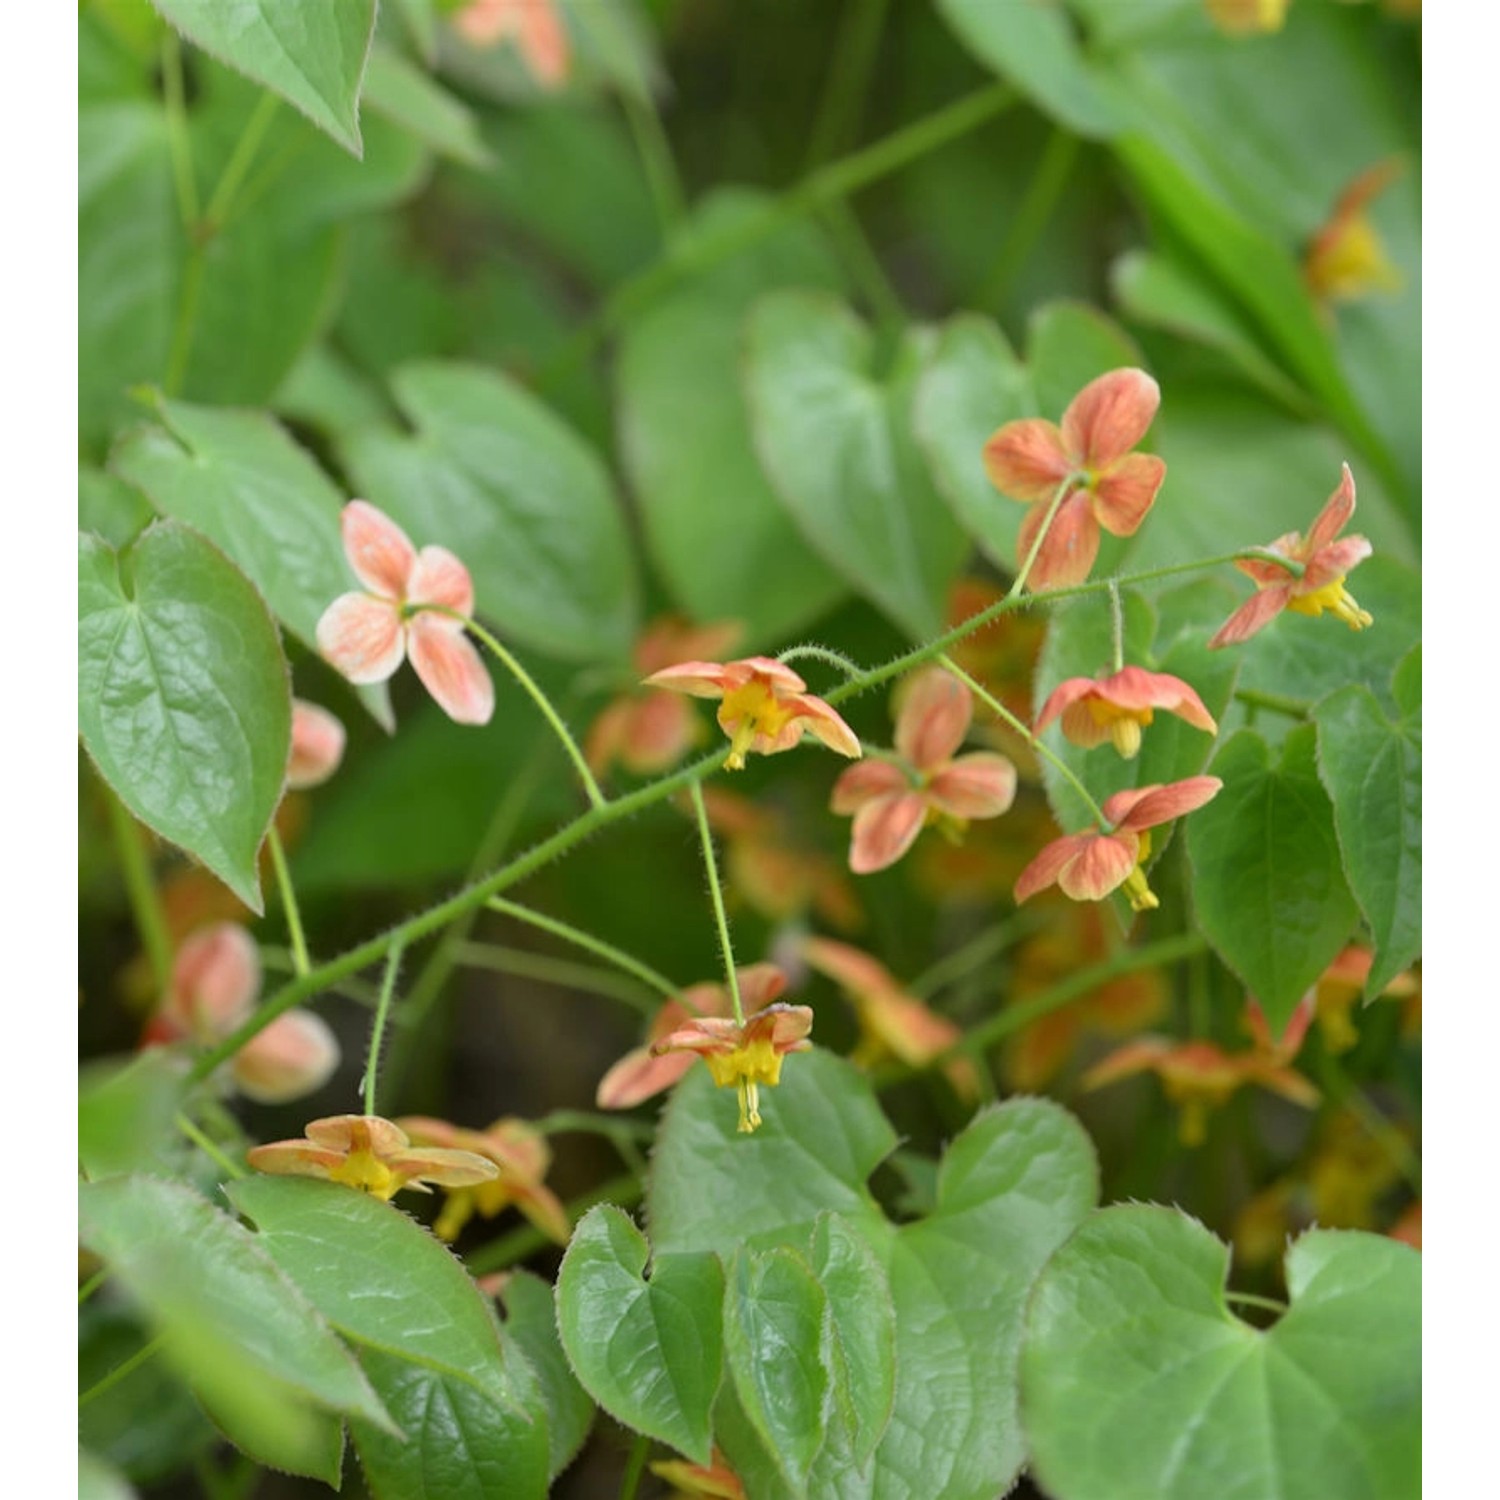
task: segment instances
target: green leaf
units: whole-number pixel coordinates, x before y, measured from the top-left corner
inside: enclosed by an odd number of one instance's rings
[[[290,695],[287,670],[274,624],[255,588],[200,534],[174,520],[154,524],[120,555],[96,537],[79,536],[79,726],[84,744],[104,778],[139,819],[201,861],[256,912],[262,910],[256,856],[282,792],[290,740]]]
[[[1405,1500],[1420,1488],[1420,1258],[1409,1246],[1358,1232],[1313,1231],[1293,1244],[1286,1259],[1291,1309],[1268,1330],[1253,1329],[1224,1304],[1229,1250],[1203,1227],[1174,1209],[1131,1205],[1096,1212],[1046,1266],[1031,1301],[1020,1375],[1036,1479],[1058,1500],[1257,1500]]]
[[[938,10],[972,55],[1022,92],[1029,101],[1078,134],[1091,138],[1110,138],[1124,123],[1106,91],[1101,88],[1094,68],[1084,56],[1064,7],[1054,3],[996,3],[992,0],[939,0]]]
[[[1035,414],[1036,406],[1030,377],[993,321],[967,312],[946,323],[917,384],[914,425],[936,488],[970,538],[1003,570],[1016,571],[1016,538],[1027,508],[1002,495],[989,480],[983,464],[983,445],[1006,422]]]
[[[732,1260],[725,1276],[724,1354],[742,1409],[796,1495],[806,1496],[810,1468],[823,1441],[831,1397],[830,1378],[824,1360],[824,1325],[827,1314],[827,1296],[805,1260],[789,1247],[756,1253],[743,1248]]]
[[[80,1448],[78,1455],[78,1500],[135,1500],[137,1492],[124,1476],[110,1464],[89,1450]]]
[[[362,154],[358,115],[359,95],[375,24],[376,0],[339,0],[334,4],[288,6],[275,0],[151,0],[158,10],[189,40],[230,67],[279,94],[357,158]]]
[[[502,1334],[518,1349],[534,1373],[546,1408],[549,1445],[548,1474],[554,1479],[580,1451],[593,1423],[596,1405],[574,1375],[561,1344],[552,1286],[526,1270],[513,1271],[502,1294],[506,1314]]]
[[[675,1447],[702,1465],[711,1457],[710,1413],[721,1375],[723,1271],[713,1255],[656,1252],[649,1281],[642,1277],[649,1254],[646,1240],[623,1212],[611,1205],[597,1205],[578,1223],[562,1263],[557,1286],[559,1328],[564,1348],[579,1380],[599,1404],[624,1425]]]
[[[79,530],[98,534],[116,548],[126,546],[149,522],[153,514],[149,503],[139,491],[107,472],[85,465],[79,465]]]
[[[1287,737],[1278,763],[1267,745],[1254,731],[1240,731],[1221,748],[1208,769],[1225,784],[1215,798],[1188,820],[1186,834],[1198,922],[1216,950],[1263,1005],[1274,1034],[1280,1034],[1301,999],[1345,945],[1360,915],[1342,870],[1331,804],[1317,776],[1314,726],[1304,724]]]
[[[787,227],[694,276],[629,323],[620,345],[615,372],[621,456],[640,510],[645,545],[674,602],[696,620],[743,620],[750,641],[773,641],[803,627],[828,610],[844,593],[843,581],[809,549],[761,470],[754,452],[748,412],[738,382],[724,377],[739,362],[743,317],[757,296],[776,286],[834,287],[838,277],[824,243],[806,224]],[[672,247],[688,263],[765,215],[771,200],[745,189],[714,192],[697,210]]]
[[[91,1181],[121,1173],[162,1167],[158,1151],[174,1134],[173,1122],[185,1089],[186,1060],[164,1048],[151,1048],[122,1063],[95,1064],[80,1074],[78,1106],[78,1160]]]
[[[1364,989],[1367,1000],[1379,994],[1394,977],[1411,965],[1421,952],[1422,846],[1421,707],[1393,722],[1368,688],[1352,685],[1329,695],[1315,707],[1319,774],[1333,804],[1335,825],[1350,886],[1371,931],[1376,954]]]
[[[757,303],[746,322],[746,384],[757,450],[775,489],[813,547],[853,585],[916,639],[936,634],[941,628],[948,587],[968,554],[968,544],[934,490],[911,432],[915,384],[934,347],[930,331],[907,331],[889,373],[877,373],[875,340],[870,330],[833,297],[790,291],[770,294]]]
[[[361,492],[405,527],[419,545],[437,541],[459,555],[474,575],[478,613],[529,646],[547,655],[592,661],[623,657],[633,639],[637,621],[637,578],[622,510],[606,469],[596,453],[554,413],[510,378],[478,366],[432,361],[406,365],[391,378],[392,393],[416,430],[410,435],[370,428],[347,434],[340,448]]]
[[[363,97],[370,110],[382,115],[443,157],[477,168],[486,168],[493,160],[479,131],[477,118],[463,103],[393,49],[378,44],[371,50]]]
[[[79,1188],[80,1240],[107,1261],[112,1280],[128,1291],[166,1340],[163,1355],[192,1384],[215,1419],[249,1452],[334,1482],[342,1444],[337,1420],[325,1420],[321,1413],[347,1414],[385,1425],[390,1420],[350,1354],[307,1298],[247,1230],[185,1186],[142,1176],[120,1176]],[[329,1428],[337,1446],[330,1455]]]

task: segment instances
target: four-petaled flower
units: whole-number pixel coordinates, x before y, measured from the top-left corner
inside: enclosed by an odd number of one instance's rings
[[[494,1180],[500,1172],[492,1160],[465,1150],[413,1148],[405,1132],[391,1120],[372,1115],[340,1115],[309,1122],[306,1137],[256,1146],[246,1154],[252,1168],[274,1175],[302,1175],[329,1180],[353,1187],[386,1201],[403,1188],[430,1192],[427,1183],[457,1189]]]
[[[1065,488],[1026,581],[1033,590],[1074,585],[1086,578],[1098,553],[1101,526],[1118,537],[1132,535],[1144,520],[1165,477],[1165,463],[1159,457],[1131,452],[1150,427],[1161,399],[1158,383],[1140,369],[1122,367],[1097,378],[1076,395],[1064,413],[1060,425],[1036,417],[1009,422],[996,431],[984,445],[983,458],[990,481],[1005,495],[1032,506],[1018,533],[1018,561],[1024,565],[1061,489]]]
[[[704,736],[701,721],[688,703],[675,693],[658,689],[637,690],[613,699],[592,723],[584,744],[585,759],[595,774],[602,774],[615,759],[634,775],[657,775],[676,765]],[[733,647],[744,632],[738,621],[693,626],[675,617],[665,617],[650,624],[637,641],[631,657],[641,678],[684,662],[713,657]]]
[[[538,85],[546,89],[556,89],[567,79],[570,62],[570,49],[567,32],[555,0],[470,0],[452,17],[455,30],[474,46],[482,48],[493,46],[508,37],[513,39],[529,72]]]
[[[899,860],[912,846],[924,826],[938,823],[952,838],[960,837],[971,819],[996,817],[1009,809],[1015,797],[1016,769],[1006,757],[992,752],[974,752],[955,759],[954,754],[967,733],[972,715],[972,695],[967,687],[941,668],[930,668],[910,679],[897,717],[895,743],[905,768],[887,761],[867,760],[842,772],[833,788],[830,806],[835,815],[853,815],[849,864],[860,875],[884,869]]]
[[[417,1147],[436,1147],[470,1153],[493,1163],[499,1175],[488,1181],[448,1187],[446,1202],[433,1227],[436,1236],[452,1242],[475,1212],[490,1220],[511,1204],[518,1208],[537,1228],[559,1245],[567,1242],[571,1227],[565,1207],[543,1181],[551,1164],[551,1152],[542,1133],[523,1120],[512,1117],[499,1119],[482,1132],[463,1128],[431,1117],[403,1117],[396,1122]]]
[[[1209,641],[1211,649],[1241,643],[1256,634],[1284,609],[1315,617],[1329,611],[1358,631],[1373,623],[1371,615],[1360,608],[1343,584],[1348,571],[1372,553],[1371,543],[1362,536],[1337,537],[1355,511],[1355,483],[1346,462],[1339,484],[1305,536],[1289,532],[1269,544],[1266,549],[1300,566],[1300,575],[1273,562],[1240,558],[1235,566],[1255,582],[1257,590]]]
[[[813,1013],[810,1007],[774,1002],[749,1015],[743,1024],[729,1018],[710,1016],[693,1017],[653,1044],[650,1051],[659,1056],[681,1051],[702,1055],[717,1087],[736,1086],[739,1096],[739,1132],[752,1132],[762,1123],[758,1105],[758,1087],[778,1085],[784,1054],[793,1051],[809,1050]],[[771,998],[784,987],[785,977],[773,969],[773,977],[760,987],[762,997]]]
[[[259,952],[249,932],[236,922],[220,922],[195,931],[183,942],[174,959],[168,989],[144,1031],[143,1045],[170,1044],[184,1040],[208,1047],[232,1034],[251,1014],[261,983]],[[341,1051],[333,1032],[319,1016],[298,1007],[274,1019],[239,1050],[226,1067],[236,1089],[250,1099],[269,1104],[289,1102],[316,1091],[326,1083],[338,1066]]]
[[[342,758],[346,737],[343,725],[332,713],[318,705],[294,697],[292,704],[291,741],[286,776],[287,787],[296,790],[312,788],[328,780],[337,768]]]
[[[700,697],[722,699],[716,716],[732,744],[726,768],[743,769],[747,751],[768,755],[794,748],[808,731],[837,753],[856,759],[862,754],[857,736],[828,703],[806,691],[806,683],[798,674],[777,660],[757,656],[724,664],[693,660],[668,667],[645,678],[646,685],[666,688]]]
[[[1216,735],[1218,726],[1191,685],[1172,675],[1150,672],[1136,666],[1127,666],[1112,675],[1096,679],[1072,678],[1061,683],[1049,696],[1036,719],[1035,728],[1038,734],[1060,715],[1063,736],[1074,744],[1090,748],[1110,740],[1122,757],[1133,758],[1140,748],[1142,727],[1151,724],[1156,708],[1176,715],[1194,727]]]
[[[1134,911],[1153,909],[1160,904],[1149,888],[1141,867],[1151,848],[1148,830],[1204,806],[1221,788],[1222,782],[1213,776],[1197,776],[1173,783],[1123,790],[1106,799],[1102,809],[1108,827],[1065,836],[1046,845],[1017,879],[1014,896],[1019,905],[1054,882],[1072,900],[1099,900],[1122,885]]]
[[[336,598],[318,621],[316,636],[320,652],[348,680],[359,685],[380,682],[392,676],[408,654],[420,679],[446,713],[458,723],[487,724],[495,707],[493,685],[475,646],[465,636],[465,623],[474,611],[473,585],[466,567],[447,549],[429,544],[418,552],[397,524],[369,503],[354,499],[342,512],[343,543],[350,566],[368,592],[352,592]]]

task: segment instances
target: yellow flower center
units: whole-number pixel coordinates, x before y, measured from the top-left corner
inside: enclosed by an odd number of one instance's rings
[[[350,1151],[343,1161],[329,1172],[331,1179],[361,1190],[383,1200],[389,1200],[402,1184],[402,1179],[382,1162],[367,1148],[358,1148]]]
[[[775,738],[796,715],[796,708],[778,702],[771,688],[757,678],[725,694],[718,712],[719,723],[731,737],[731,752],[725,764],[728,769],[742,769],[745,763],[745,754],[759,735]]]
[[[1138,834],[1139,843],[1136,864],[1121,886],[1134,912],[1139,912],[1159,908],[1159,900],[1150,889],[1142,868],[1150,852],[1151,842],[1149,829]]]
[[[762,1123],[758,1107],[759,1085],[776,1086],[779,1082],[783,1058],[768,1038],[757,1038],[741,1045],[727,1053],[705,1053],[705,1060],[716,1085],[723,1087],[734,1085],[738,1087],[740,1110],[738,1130],[743,1133],[751,1132]]]
[[[1315,618],[1329,611],[1357,631],[1367,627],[1373,623],[1373,616],[1358,606],[1357,602],[1344,586],[1343,575],[1308,593],[1290,598],[1286,608]]]
[[[1356,300],[1377,292],[1394,292],[1401,288],[1401,277],[1386,251],[1383,241],[1368,218],[1361,214],[1346,221],[1310,254],[1306,268],[1308,279],[1315,294],[1327,299],[1341,301]]]

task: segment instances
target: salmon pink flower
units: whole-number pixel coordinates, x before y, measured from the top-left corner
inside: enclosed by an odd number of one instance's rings
[[[1196,776],[1174,783],[1122,790],[1106,800],[1102,809],[1108,827],[1066,836],[1047,845],[1019,876],[1013,896],[1019,905],[1054,883],[1072,900],[1099,900],[1122,885],[1134,911],[1149,910],[1160,905],[1147,883],[1141,867],[1150,850],[1149,829],[1196,810],[1216,795],[1223,782],[1213,776]]]
[[[168,990],[142,1037],[146,1046],[186,1041],[209,1047],[233,1033],[251,1014],[262,983],[258,951],[248,931],[237,923],[223,922],[198,930],[183,942],[174,962]],[[301,1007],[280,1015],[240,1049],[226,1066],[236,1090],[259,1103],[285,1103],[316,1091],[326,1083],[338,1066],[341,1051],[333,1032],[321,1018]]]
[[[425,546],[419,553],[398,525],[369,503],[354,499],[342,511],[344,550],[354,572],[367,591],[347,593],[333,602],[318,621],[316,636],[320,652],[349,681],[362,685],[390,679],[408,654],[420,679],[447,714],[460,724],[487,724],[494,710],[494,687],[477,651],[465,634],[465,621],[473,614],[473,586],[467,569],[451,552],[439,546]]]
[[[681,1051],[702,1055],[717,1087],[736,1086],[739,1096],[739,1132],[753,1132],[762,1122],[758,1106],[759,1087],[779,1085],[783,1057],[787,1052],[809,1050],[813,1013],[809,1007],[773,1002],[749,1015],[743,1023],[725,1017],[703,1016],[692,1018],[652,1045],[652,1053],[662,1056]],[[778,971],[770,994],[778,993],[785,981]]]
[[[491,1160],[465,1150],[413,1149],[407,1135],[394,1122],[375,1115],[342,1115],[315,1120],[306,1127],[307,1137],[255,1146],[247,1154],[247,1160],[254,1169],[274,1175],[301,1175],[339,1182],[386,1201],[403,1188],[430,1192],[427,1183],[456,1188],[494,1180],[499,1171]]]
[[[1305,537],[1289,532],[1269,544],[1266,549],[1300,566],[1300,575],[1268,560],[1239,559],[1235,566],[1255,582],[1257,590],[1209,641],[1211,649],[1239,643],[1255,635],[1284,609],[1315,617],[1329,611],[1357,631],[1374,623],[1370,614],[1359,607],[1344,585],[1346,573],[1372,553],[1370,541],[1359,535],[1336,539],[1355,510],[1355,483],[1346,462],[1340,482]]]
[[[971,819],[995,817],[1008,810],[1015,798],[1016,769],[1006,757],[992,752],[974,752],[955,759],[954,754],[967,733],[972,717],[972,695],[966,686],[941,668],[930,668],[909,679],[896,721],[896,750],[903,764],[871,759],[843,772],[834,785],[830,806],[835,815],[853,815],[849,864],[854,873],[872,873],[896,863],[912,846],[924,826],[937,823],[952,838],[961,837]]]
[[[1194,727],[1216,735],[1218,726],[1193,688],[1178,677],[1128,666],[1109,676],[1096,679],[1072,678],[1061,683],[1047,699],[1034,724],[1038,734],[1060,715],[1063,736],[1074,744],[1091,748],[1110,740],[1122,757],[1133,758],[1140,748],[1142,728],[1152,722],[1156,708],[1176,715]]]
[[[571,1227],[565,1207],[543,1181],[551,1164],[551,1152],[544,1135],[527,1122],[510,1116],[496,1121],[484,1131],[469,1130],[430,1117],[404,1117],[396,1122],[418,1148],[434,1147],[474,1155],[493,1164],[499,1175],[481,1182],[448,1185],[446,1202],[432,1228],[439,1239],[452,1242],[475,1212],[490,1220],[512,1204],[552,1241],[566,1245]]]
[[[453,15],[453,25],[460,35],[476,47],[488,48],[508,38],[514,41],[529,72],[538,85],[545,89],[555,89],[566,81],[570,64],[570,48],[566,28],[555,0],[471,0]]]
[[[1149,428],[1160,403],[1160,390],[1154,379],[1137,368],[1121,368],[1096,378],[1075,395],[1059,425],[1035,417],[1013,421],[995,431],[982,452],[989,479],[1003,494],[1033,507],[1021,524],[1018,542],[1019,561],[1023,566],[1053,508],[1059,490],[1065,489],[1027,578],[1032,590],[1073,585],[1086,578],[1098,554],[1101,527],[1118,536],[1132,535],[1144,520],[1165,477],[1165,463],[1159,457],[1131,452]]]
[[[807,693],[805,680],[781,662],[765,657],[753,657],[722,664],[704,661],[683,662],[653,673],[645,679],[646,685],[666,688],[699,697],[721,699],[717,720],[731,741],[731,752],[725,763],[728,769],[742,769],[747,751],[770,755],[796,747],[806,730],[838,753],[856,759],[861,753],[859,741],[845,721],[822,699]]]
[[[292,704],[291,740],[286,779],[288,788],[295,790],[312,788],[328,780],[336,770],[342,758],[346,737],[343,725],[333,714],[318,705],[294,697]]]
[[[631,774],[655,776],[675,766],[704,736],[700,720],[680,695],[657,688],[618,696],[603,709],[590,728],[584,746],[585,759],[595,774],[601,774],[617,759]],[[674,617],[663,617],[648,627],[638,639],[631,657],[641,678],[684,662],[717,656],[735,645],[744,631],[737,621],[694,626]]]

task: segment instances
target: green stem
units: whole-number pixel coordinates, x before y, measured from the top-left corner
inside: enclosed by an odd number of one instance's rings
[[[1233,696],[1250,707],[1265,709],[1296,719],[1305,720],[1310,717],[1313,704],[1309,701],[1248,689],[1237,689]]]
[[[329,992],[338,994],[356,1003],[371,1009],[377,1004],[378,988],[358,980],[347,979],[340,983],[329,986]],[[263,968],[279,974],[293,974],[297,972],[295,961],[289,949],[271,945],[260,945],[259,952]]]
[[[653,98],[640,99],[631,89],[623,89],[619,96],[629,129],[638,153],[662,231],[663,243],[667,244],[683,217],[685,197],[668,136]]]
[[[136,1352],[110,1371],[78,1398],[78,1406],[82,1408],[123,1380],[136,1369],[158,1352],[165,1340],[165,1334],[158,1334]]]
[[[1114,672],[1118,674],[1124,668],[1124,615],[1121,591],[1117,579],[1110,579],[1109,598],[1111,617]]]
[[[707,875],[730,997],[735,1020],[743,1027],[745,1019],[734,957],[712,838],[702,791],[701,780],[694,780],[691,786],[691,795],[701,840],[705,870]]]
[[[173,963],[173,947],[164,912],[138,824],[111,789],[105,785],[104,795],[109,814],[112,833],[134,922],[148,958],[158,993],[163,995],[170,986]]]
[[[862,669],[849,658],[834,650],[811,643],[791,647],[779,652],[776,659],[784,665],[802,659],[817,660],[834,667],[850,679],[862,676]]]
[[[205,233],[212,234],[222,228],[241,185],[278,110],[279,100],[275,94],[265,90],[261,95],[215,185],[205,211]]]
[[[310,971],[311,965],[299,909],[291,879],[284,847],[274,824],[268,830],[267,841],[288,927],[294,970],[297,975],[305,975]]]
[[[1262,1308],[1281,1315],[1287,1312],[1287,1304],[1275,1299],[1256,1294],[1226,1290],[1223,1295],[1226,1301]]]
[[[1049,504],[1042,525],[1038,530],[1020,570],[1005,597],[1019,596],[1041,551],[1051,527],[1064,500],[1077,483],[1077,476],[1070,474],[1058,486]]]
[[[248,1174],[221,1151],[217,1144],[202,1131],[184,1114],[180,1112],[175,1115],[176,1128],[217,1165],[229,1178],[240,1179]]]
[[[99,1289],[108,1278],[108,1268],[102,1268],[86,1280],[78,1292],[78,1302],[81,1306]]]
[[[806,167],[810,172],[846,145],[856,133],[885,22],[889,0],[846,0],[831,58],[828,79],[810,135]]]
[[[839,200],[822,210],[821,217],[829,229],[855,283],[881,328],[893,342],[907,322],[905,309],[893,284],[853,210],[845,200]]]
[[[191,242],[199,217],[199,205],[186,118],[185,89],[181,41],[177,32],[169,25],[163,33],[161,66],[168,145],[181,224]]]
[[[178,395],[185,377],[195,334],[197,313],[205,265],[202,246],[194,240],[189,246],[183,274],[169,355],[163,379],[163,393],[169,397]]]
[[[1038,919],[1033,912],[1018,911],[1005,920],[989,927],[938,960],[904,987],[911,994],[924,1000],[1004,952],[1019,938],[1035,928]]]
[[[489,649],[530,696],[559,740],[578,773],[592,808],[597,810],[606,807],[606,799],[572,735],[547,696],[515,656],[491,633],[475,620],[448,609],[439,609],[438,612],[463,621],[467,629]]]
[[[1043,151],[1034,173],[1012,217],[991,270],[978,296],[977,305],[993,309],[1003,300],[1015,275],[1024,263],[1056,207],[1079,150],[1079,139],[1063,129],[1054,129]]]
[[[681,988],[638,959],[589,933],[529,908],[496,896],[486,903],[489,909],[515,918],[561,938],[606,960],[669,999],[677,995]]]
[[[651,1439],[644,1434],[636,1433],[622,1478],[619,1494],[619,1500],[636,1500],[640,1483],[651,1449]]]
[[[637,1144],[649,1142],[654,1136],[654,1128],[646,1122],[632,1120],[615,1115],[603,1115],[573,1110],[556,1110],[534,1122],[535,1128],[545,1135],[576,1133],[597,1135],[609,1140],[629,1171],[642,1180],[646,1176],[648,1165]]]
[[[554,1243],[544,1233],[529,1224],[518,1228],[482,1246],[466,1259],[466,1265],[472,1275],[477,1276],[508,1268]],[[568,1201],[565,1206],[569,1220],[575,1223],[589,1208],[606,1201],[628,1209],[640,1201],[644,1193],[640,1179],[635,1174],[622,1174],[588,1192]]]
[[[376,1084],[380,1068],[381,1051],[385,1026],[390,1010],[404,944],[395,942],[388,953],[370,1039],[367,1063],[362,1081],[363,1109],[367,1117],[376,1115]]]
[[[621,978],[612,971],[574,961],[495,944],[466,941],[457,946],[456,962],[463,966],[535,979],[588,993],[594,993],[625,1004],[647,1017],[655,1016],[660,1004],[654,993],[645,993],[633,982]]]

